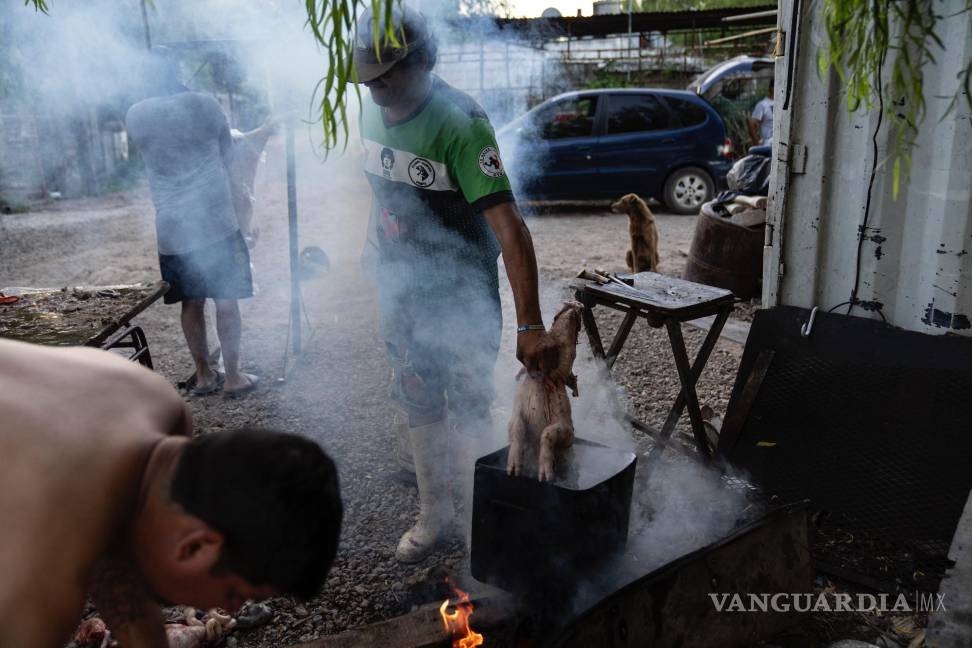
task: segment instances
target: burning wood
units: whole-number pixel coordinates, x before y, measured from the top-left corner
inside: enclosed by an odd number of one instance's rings
[[[469,619],[475,609],[467,593],[461,590],[453,584],[449,583],[457,598],[453,606],[456,610],[450,613],[448,610],[451,599],[445,599],[439,609],[447,634],[452,640],[452,648],[473,648],[484,644],[484,637],[471,629]]]

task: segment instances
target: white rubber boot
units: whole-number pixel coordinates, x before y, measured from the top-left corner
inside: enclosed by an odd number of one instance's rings
[[[437,544],[449,531],[454,517],[454,509],[452,500],[453,476],[448,460],[449,446],[448,421],[444,420],[424,426],[409,429],[419,497],[420,511],[416,524],[401,537],[396,552],[396,559],[403,563],[413,563],[421,561],[431,553]]]
[[[415,475],[415,469],[411,446],[411,441],[408,423],[408,416],[403,412],[396,412],[393,424],[396,446],[396,454],[395,456],[397,465],[413,479]]]

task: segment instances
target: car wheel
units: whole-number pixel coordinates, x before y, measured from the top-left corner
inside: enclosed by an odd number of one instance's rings
[[[672,173],[666,181],[664,189],[664,202],[670,210],[678,214],[695,214],[699,212],[701,205],[714,197],[715,186],[711,177],[704,169],[689,166],[681,168]]]

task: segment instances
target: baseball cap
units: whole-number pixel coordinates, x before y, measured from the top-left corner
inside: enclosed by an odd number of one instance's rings
[[[379,51],[375,50],[374,30],[375,26],[374,17],[370,10],[366,11],[357,22],[354,44],[353,61],[357,83],[364,83],[375,79],[386,73],[411,53],[426,48],[432,39],[426,20],[422,14],[410,8],[402,6],[394,6],[391,17],[393,31],[398,42],[397,45],[386,38],[386,22],[384,16],[380,17],[378,23],[378,41]]]

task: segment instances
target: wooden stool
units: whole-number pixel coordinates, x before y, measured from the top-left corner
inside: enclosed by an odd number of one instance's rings
[[[660,431],[633,417],[628,418],[635,427],[651,435],[663,446],[667,443],[684,409],[687,405],[697,449],[707,461],[714,453],[706,436],[695,387],[710,354],[733,307],[734,297],[730,291],[650,272],[618,276],[621,280],[634,282],[633,287],[614,282],[602,284],[581,280],[572,283],[577,300],[584,305],[583,320],[594,356],[603,360],[610,372],[637,318],[644,317],[652,328],[666,327],[682,388]],[[690,366],[680,323],[713,315],[715,319],[694,361]],[[625,316],[606,353],[592,309],[598,305],[624,312]]]

